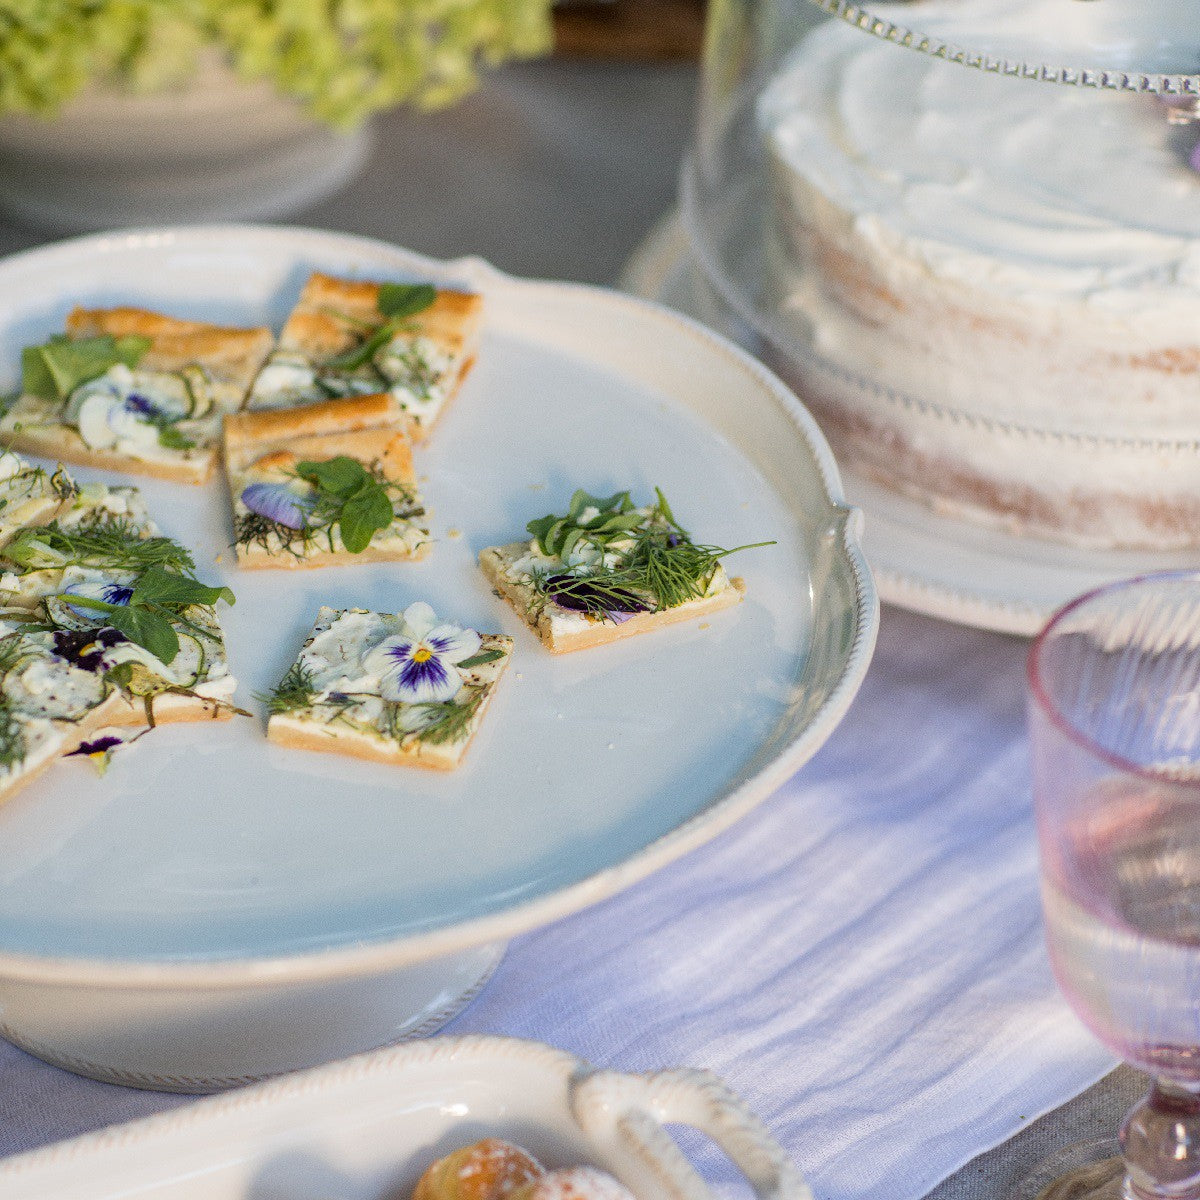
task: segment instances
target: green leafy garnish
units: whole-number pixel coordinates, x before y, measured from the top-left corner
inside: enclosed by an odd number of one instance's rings
[[[350,553],[360,553],[366,548],[375,532],[388,528],[394,519],[393,505],[387,490],[378,478],[358,461],[347,456],[338,456],[322,462],[302,461],[296,467],[296,476],[315,486],[314,518],[331,527],[335,525],[339,528],[343,545]]]
[[[193,448],[196,444],[195,440],[188,437],[177,428],[177,421],[167,417],[163,416],[151,421],[158,427],[158,441],[164,448],[182,450]]]
[[[585,546],[595,552],[592,563],[534,575],[532,585],[541,598],[599,619],[610,619],[615,612],[662,611],[705,596],[721,559],[742,550],[774,544],[766,541],[730,548],[696,544],[678,523],[662,491],[656,488],[656,503],[643,509],[634,505],[627,490],[608,497],[595,497],[581,490],[574,493],[566,516],[551,515],[528,522],[527,528],[543,554],[565,560],[573,551]]]
[[[425,310],[435,303],[437,295],[436,289],[430,284],[413,284],[385,283],[380,286],[377,301],[377,307],[381,314],[390,318],[404,318]]]
[[[283,714],[310,707],[315,693],[312,672],[298,660],[288,670],[281,681],[267,695],[258,695],[254,697],[265,704],[270,714]]]
[[[537,541],[543,554],[565,558],[584,539],[598,546],[604,546],[615,539],[627,537],[647,520],[644,513],[638,511],[627,490],[606,498],[595,497],[578,489],[572,496],[567,516],[559,517],[552,514],[528,523],[527,530]],[[582,515],[594,509],[585,521]]]
[[[23,761],[26,755],[26,744],[23,725],[8,699],[3,697],[0,701],[0,768],[9,769],[15,767]]]
[[[229,587],[209,587],[190,577],[177,574],[158,565],[152,565],[138,579],[127,604],[115,604],[78,593],[60,593],[57,598],[69,605],[97,610],[102,615],[104,624],[117,630],[168,665],[179,652],[179,636],[174,626],[176,622],[193,629],[184,612],[193,605],[212,606],[222,599],[231,605],[236,601]]]
[[[39,570],[79,565],[102,565],[121,571],[141,572],[154,565],[178,572],[194,571],[193,557],[185,547],[165,536],[141,537],[136,526],[126,519],[112,519],[64,530],[56,521],[45,526],[22,528],[0,553],[0,557],[26,570]]]
[[[133,335],[117,338],[107,335],[76,339],[61,334],[51,337],[45,344],[23,348],[22,354],[22,389],[25,394],[54,402],[64,402],[78,386],[102,375],[114,366],[123,364],[131,368],[137,365],[152,343],[149,338]]]
[[[461,670],[466,670],[502,659],[505,655],[503,651],[495,650],[487,650],[474,655],[457,663],[456,666]]]
[[[460,740],[466,735],[483,699],[483,691],[471,689],[465,701],[427,702],[388,706],[394,710],[394,717],[399,717],[401,710],[416,711],[423,722],[417,730],[403,730],[394,722],[393,733],[399,737],[413,737],[419,741],[434,745],[452,743]]]
[[[325,361],[322,365],[325,370],[352,371],[371,363],[378,352],[389,344],[404,327],[406,319],[428,308],[436,301],[437,290],[429,284],[393,284],[381,284],[377,300],[378,311],[387,319],[357,345]]]

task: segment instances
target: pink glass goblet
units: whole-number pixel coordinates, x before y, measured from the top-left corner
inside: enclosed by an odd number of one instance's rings
[[[1133,1200],[1200,1200],[1200,573],[1180,572],[1141,577],[1090,592],[1059,611],[1034,643],[1028,665],[1030,737],[1047,943],[1056,980],[1073,1009],[1105,1046],[1154,1077],[1149,1093],[1126,1115],[1118,1135],[1124,1168],[1107,1172],[1093,1165],[1053,1186],[1059,1195],[1103,1194]]]

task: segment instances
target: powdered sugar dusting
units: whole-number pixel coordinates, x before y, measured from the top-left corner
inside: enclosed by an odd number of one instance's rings
[[[591,1167],[576,1167],[549,1172],[523,1191],[521,1200],[634,1200],[633,1194],[609,1173]]]

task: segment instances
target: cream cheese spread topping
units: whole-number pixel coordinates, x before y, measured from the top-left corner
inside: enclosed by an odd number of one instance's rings
[[[118,364],[101,376],[77,387],[67,403],[63,419],[77,427],[84,443],[96,450],[112,450],[140,459],[171,458],[171,448],[163,444],[163,428],[173,427],[195,415],[196,406],[181,378],[135,372],[123,364]],[[174,454],[182,447],[174,447]]]
[[[71,720],[78,720],[103,700],[106,689],[100,674],[76,667],[58,658],[36,657],[18,671],[7,672],[3,680],[3,693],[14,707],[33,716]]]

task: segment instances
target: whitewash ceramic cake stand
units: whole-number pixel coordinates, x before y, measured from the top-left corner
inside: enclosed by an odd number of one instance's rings
[[[238,603],[223,615],[239,699],[250,706],[284,674],[320,604],[395,612],[422,598],[447,618],[516,638],[515,658],[463,768],[444,777],[267,745],[260,718],[157,729],[98,778],[85,763],[62,763],[0,810],[0,1033],[44,1058],[91,1076],[150,1087],[203,1091],[318,1062],[431,1028],[467,999],[493,968],[506,938],[613,894],[725,829],[803,765],[841,719],[863,676],[874,644],[878,600],[859,548],[859,515],[844,503],[834,462],[814,423],[785,387],[743,352],[696,324],[644,302],[586,287],[512,280],[475,259],[442,265],[374,241],[318,232],[254,226],[152,230],[69,241],[0,262],[0,361],[14,380],[21,347],[57,331],[72,305],[137,304],[189,317],[279,327],[309,270],[366,278],[431,278],[480,289],[487,314],[477,367],[417,462],[438,543],[428,561],[301,572],[238,572],[231,561],[228,498],[220,482],[203,489],[148,482],[143,490],[161,527],[193,549],[201,578],[233,587]],[[731,611],[594,651],[553,657],[493,594],[474,564],[479,548],[518,537],[528,520],[565,506],[574,488],[650,496],[657,484],[700,540],[727,546],[773,540],[728,562],[747,582],[747,599]]]
[[[664,1126],[666,1122],[698,1128],[720,1147],[759,1200],[812,1200],[808,1185],[764,1126],[718,1078],[704,1071],[670,1070],[640,1075],[598,1070],[573,1056],[538,1043],[490,1037],[444,1038],[377,1052],[0,1161],[0,1192],[9,1200],[111,1200],[150,1193],[158,1200],[256,1200],[285,1196],[292,1200],[397,1200],[408,1195],[431,1160],[488,1135],[525,1146],[549,1169],[587,1165],[611,1172],[641,1200],[712,1200],[713,1195]]]

